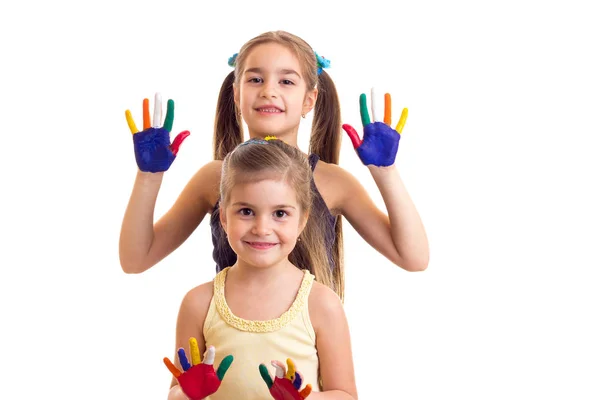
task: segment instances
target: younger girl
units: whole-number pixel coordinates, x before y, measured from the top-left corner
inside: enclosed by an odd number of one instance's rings
[[[323,220],[308,218],[313,202],[311,170],[308,160],[299,150],[278,140],[252,139],[241,144],[223,160],[220,188],[220,223],[237,258],[236,262],[220,271],[213,280],[190,290],[183,299],[177,320],[176,349],[187,348],[190,338],[197,338],[197,348],[191,352],[199,355],[209,349],[210,364],[230,366],[221,367],[216,382],[214,373],[211,385],[219,390],[203,392],[202,378],[183,374],[172,381],[169,399],[201,398],[204,392],[210,400],[228,399],[270,399],[276,390],[268,388],[270,377],[264,366],[278,363],[281,376],[281,362],[290,358],[303,376],[303,385],[313,387],[309,399],[357,399],[348,325],[339,297],[327,286],[314,281],[315,277],[324,282],[330,282],[331,274],[323,240]],[[276,399],[301,399],[311,390],[297,386],[295,394]],[[304,261],[306,269],[298,268],[293,259]]]
[[[155,203],[164,174],[174,158],[169,150],[176,150],[183,139],[179,135],[170,146],[168,134],[156,151],[146,150],[144,154],[162,169],[140,168],[123,221],[119,249],[122,268],[126,273],[141,273],[157,263],[181,245],[209,213],[214,246],[213,257],[219,271],[235,263],[236,255],[226,239],[220,223],[218,185],[220,178],[222,158],[243,141],[242,121],[247,123],[250,138],[262,138],[272,135],[297,148],[297,136],[301,120],[314,109],[308,161],[315,174],[310,188],[314,193],[311,217],[325,221],[323,237],[328,253],[334,289],[343,299],[343,273],[341,217],[345,217],[366,241],[395,264],[409,271],[421,271],[427,267],[429,258],[428,241],[418,213],[400,177],[395,160],[400,135],[387,125],[365,119],[365,140],[362,144],[349,127],[345,127],[353,139],[357,153],[375,180],[387,209],[387,214],[378,209],[365,189],[355,177],[337,165],[342,131],[339,103],[335,86],[325,69],[328,61],[318,55],[303,39],[286,32],[278,31],[262,34],[246,43],[231,61],[235,68],[225,79],[219,96],[215,125],[214,160],[204,166],[194,175],[170,210],[155,223],[153,219]],[[383,148],[388,151],[383,164],[379,153]],[[172,126],[172,112],[167,125]]]

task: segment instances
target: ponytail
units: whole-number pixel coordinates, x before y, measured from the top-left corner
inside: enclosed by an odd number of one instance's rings
[[[215,160],[221,160],[239,144],[243,142],[243,129],[241,123],[241,119],[237,113],[235,104],[233,86],[235,77],[234,70],[228,74],[223,83],[220,90],[216,110],[216,116],[214,125],[213,146],[213,156]]]

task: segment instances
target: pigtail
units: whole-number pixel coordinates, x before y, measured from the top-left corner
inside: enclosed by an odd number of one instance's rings
[[[319,92],[315,106],[311,134],[310,139],[309,152],[317,154],[321,160],[328,163],[339,164],[339,157],[342,135],[342,131],[341,108],[336,88],[334,83],[330,76],[323,70],[318,76],[318,86]]]
[[[316,101],[311,134],[309,151],[318,155],[321,160],[328,163],[339,164],[339,158],[342,136],[341,108],[335,84],[327,72],[322,70],[318,77],[319,94]],[[345,276],[344,272],[343,247],[342,216],[337,215],[335,223],[335,239],[331,250],[333,261],[333,269],[331,273],[332,287],[343,302],[344,296],[344,286]]]
[[[214,125],[213,146],[213,156],[215,160],[221,160],[239,144],[243,142],[243,128],[241,123],[241,119],[236,110],[233,87],[235,77],[234,70],[228,74],[223,83],[220,90],[216,110],[216,116]]]

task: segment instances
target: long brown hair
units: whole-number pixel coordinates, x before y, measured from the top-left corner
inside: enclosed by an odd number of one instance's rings
[[[221,87],[217,104],[213,140],[213,156],[215,160],[221,160],[244,140],[243,126],[241,117],[237,111],[234,100],[234,86],[239,87],[239,80],[244,68],[245,62],[252,49],[261,44],[276,43],[286,47],[296,55],[301,65],[303,77],[307,84],[307,90],[318,89],[318,94],[312,123],[309,147],[309,152],[318,155],[319,159],[327,163],[338,164],[342,136],[341,129],[341,113],[339,100],[335,84],[325,70],[318,72],[316,54],[309,44],[297,36],[284,31],[271,31],[262,34],[250,40],[243,45],[236,57],[234,70],[227,75]],[[331,251],[334,264],[333,272],[333,287],[343,300],[344,289],[343,252],[342,218],[337,215],[335,225],[336,237]]]
[[[236,184],[260,181],[266,179],[282,179],[294,189],[300,209],[301,215],[310,215],[314,194],[311,189],[312,177],[312,172],[309,162],[301,151],[278,140],[261,141],[252,140],[239,146],[227,155],[223,161],[220,187],[221,207],[226,208],[229,202],[231,191]],[[298,269],[307,269],[315,276],[316,280],[330,287],[334,286],[331,269],[325,245],[323,226],[319,219],[309,217],[298,242],[288,258]]]

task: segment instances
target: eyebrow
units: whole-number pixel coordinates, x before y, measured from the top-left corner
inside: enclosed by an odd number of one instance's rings
[[[237,202],[232,204],[234,206],[239,206],[252,208],[255,207],[252,204],[244,202]],[[294,206],[285,204],[280,204],[273,207],[275,209],[280,209],[285,208],[292,209],[296,209]]]
[[[300,74],[294,70],[292,69],[281,69],[276,72],[286,75],[292,74],[297,76],[301,78]],[[251,73],[263,73],[263,69],[256,67],[252,67],[254,68],[249,68],[244,71],[244,74]]]

